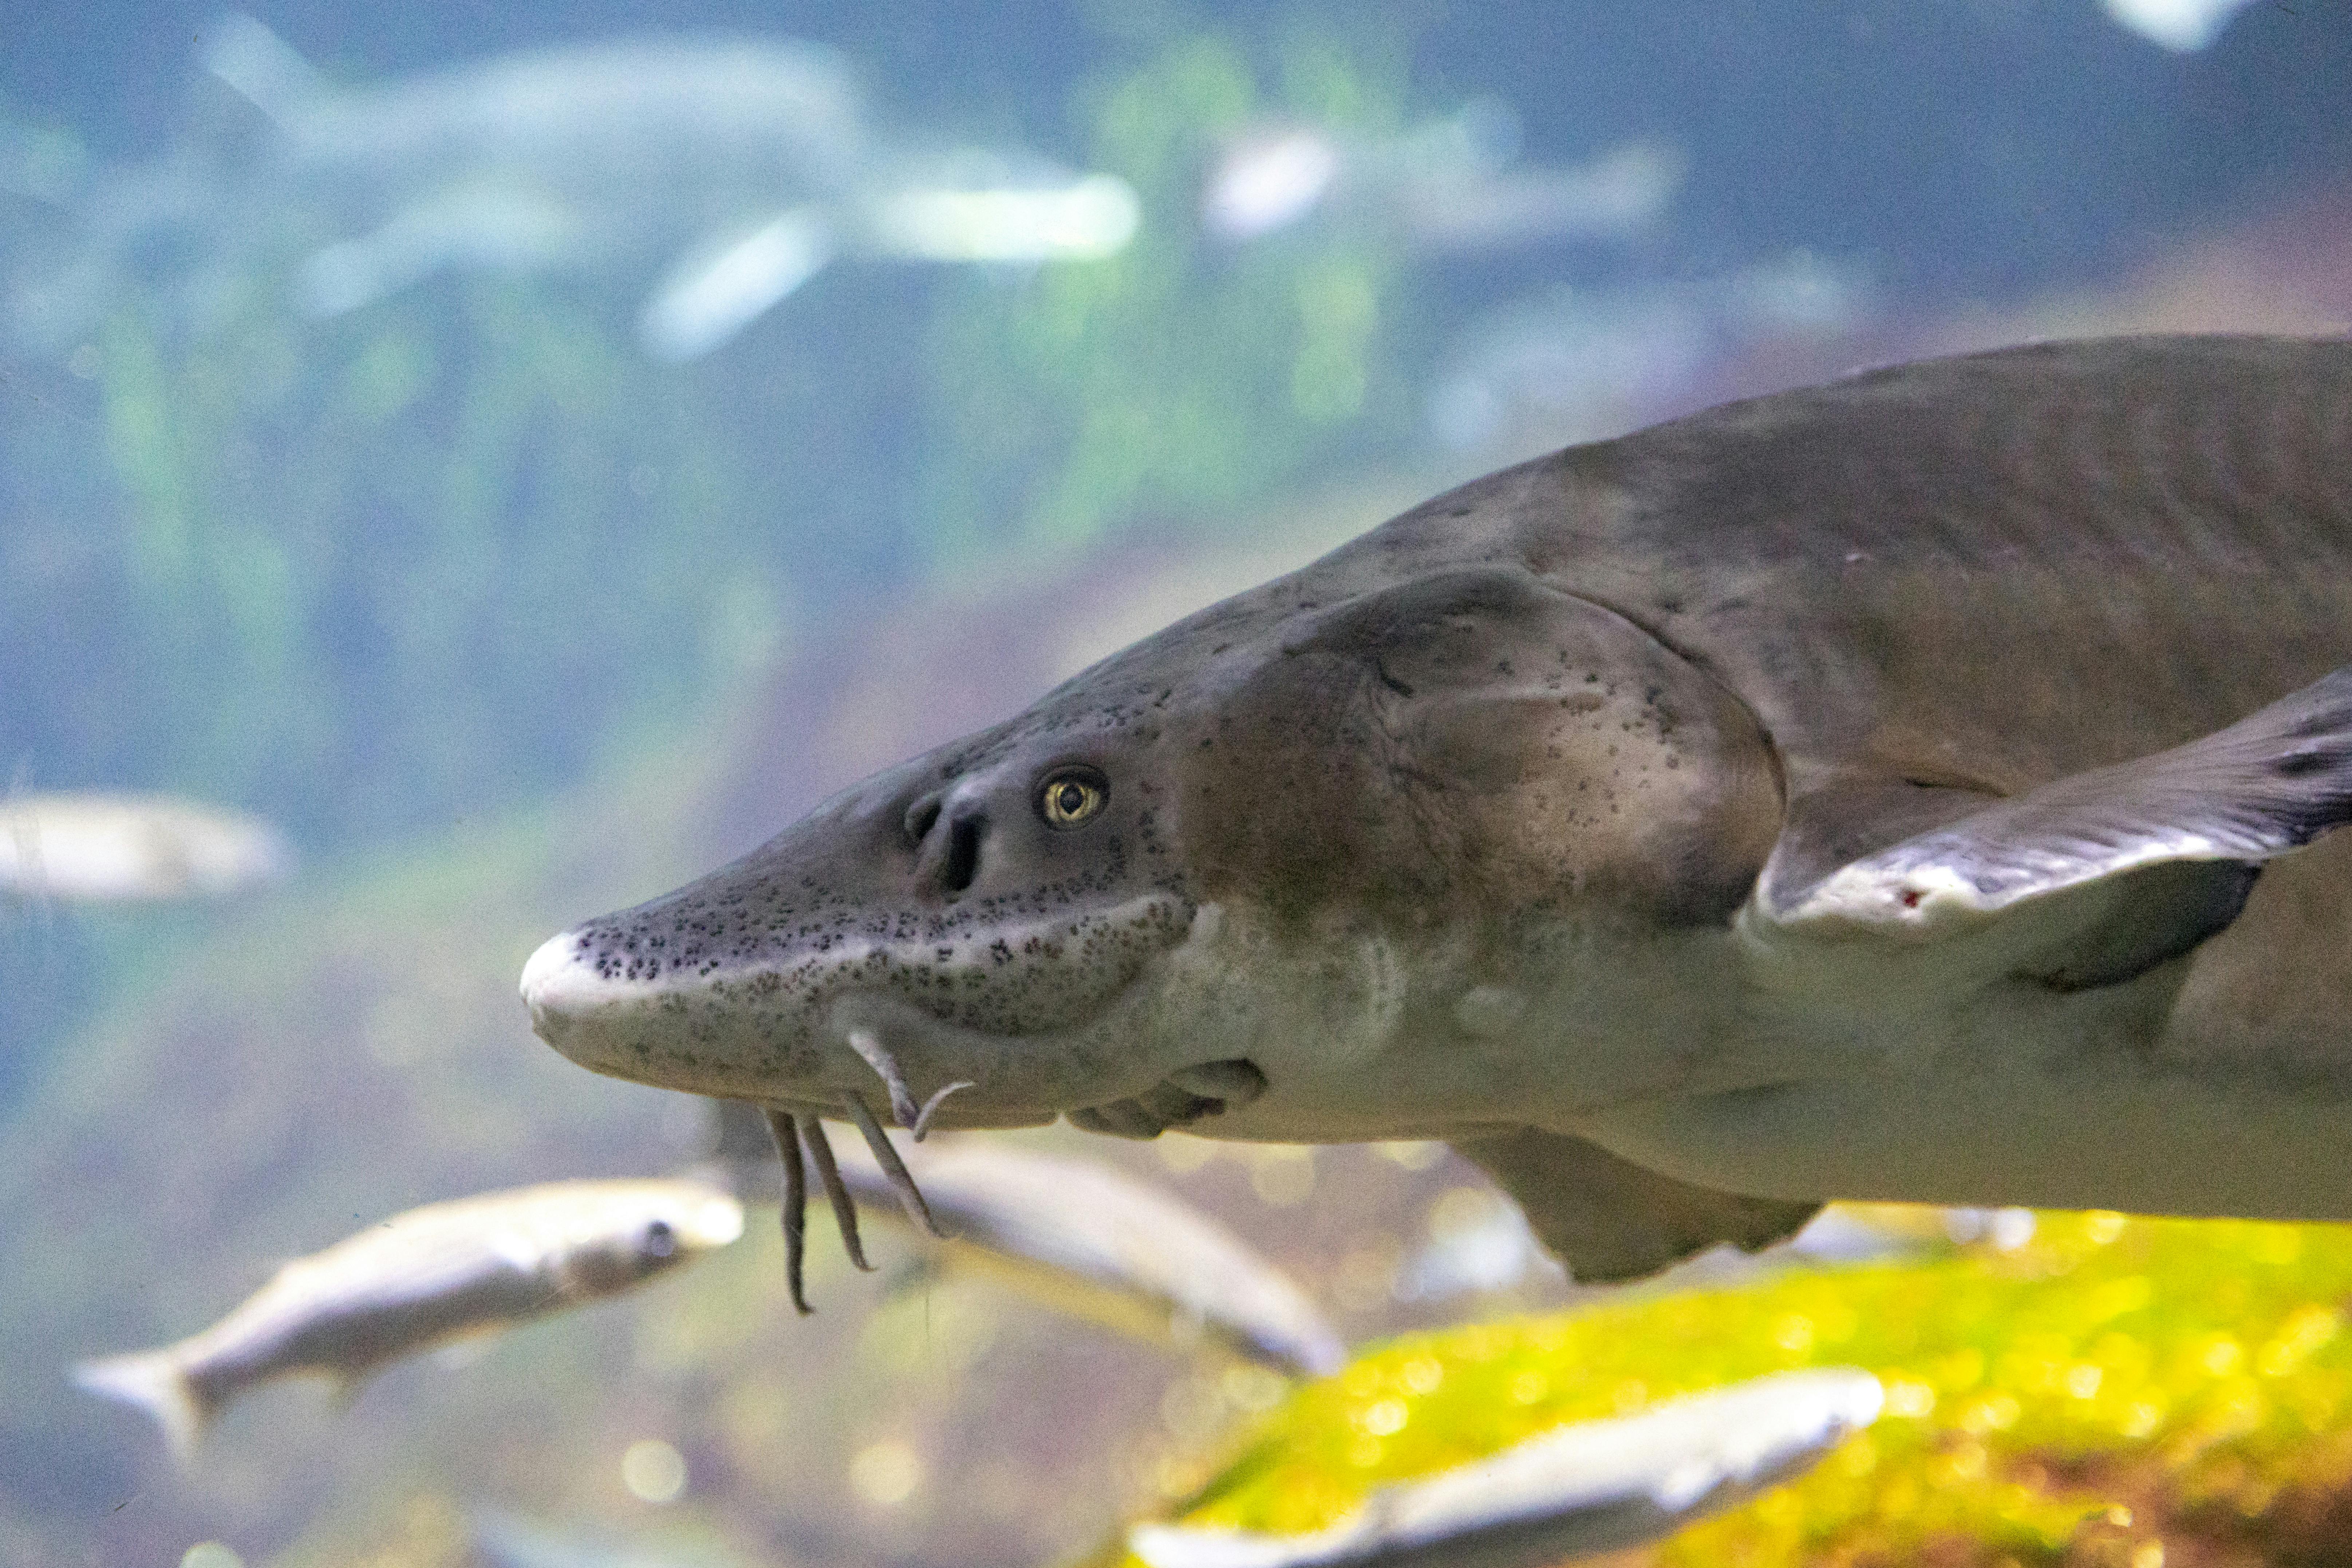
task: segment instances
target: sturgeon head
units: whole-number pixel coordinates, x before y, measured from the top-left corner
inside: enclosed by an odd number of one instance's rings
[[[1465,1047],[1523,1014],[1528,965],[1558,966],[1560,931],[1726,924],[1771,845],[1780,803],[1769,747],[1748,710],[1702,672],[1612,611],[1553,587],[1513,558],[1461,565],[1464,539],[1507,531],[1521,486],[1507,474],[1422,508],[1317,563],[1183,620],[1073,679],[1012,721],[904,763],[840,794],[746,858],[662,898],[558,934],[530,960],[522,987],[540,1036],[582,1066],[626,1079],[811,1115],[841,1115],[887,1093],[901,1123],[1003,1127],[1053,1119],[1139,1136],[1207,1117],[1229,1135],[1330,1140],[1513,1119],[1512,1086]]]

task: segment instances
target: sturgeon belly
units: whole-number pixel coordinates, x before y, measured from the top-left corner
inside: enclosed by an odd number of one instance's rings
[[[2189,954],[2118,985],[2063,994],[2026,981],[2000,985],[1953,1012],[1849,1021],[1836,1044],[1787,1048],[1789,1079],[1759,1088],[1656,1100],[1613,1110],[1581,1130],[1618,1152],[1691,1183],[1772,1196],[2120,1209],[2137,1213],[2352,1221],[2352,835],[2339,835],[2268,866],[2238,921]],[[1784,1014],[1770,1028],[1794,1040],[1803,1026]]]

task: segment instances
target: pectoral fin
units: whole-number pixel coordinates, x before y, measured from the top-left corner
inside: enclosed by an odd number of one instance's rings
[[[2337,671],[2222,731],[2167,752],[2060,779],[2026,794],[1966,809],[1969,796],[1952,791],[1916,791],[1909,808],[1937,823],[1844,863],[1824,867],[1822,848],[1840,832],[1867,840],[1874,825],[1866,801],[1835,792],[1792,803],[1790,825],[1743,919],[1763,941],[1884,939],[1916,944],[1970,944],[1982,959],[1960,967],[2035,977],[2065,990],[2116,983],[2189,950],[2236,919],[2262,864],[2352,818],[2352,668]],[[1883,812],[1906,809],[1881,797]]]
[[[1748,1197],[1693,1186],[1647,1170],[1582,1139],[1521,1128],[1506,1133],[1454,1141],[1453,1146],[1517,1201],[1536,1236],[1564,1263],[1575,1282],[1589,1284],[1633,1279],[1656,1271],[1722,1242],[1750,1251],[1794,1234],[1820,1209],[1820,1203]]]

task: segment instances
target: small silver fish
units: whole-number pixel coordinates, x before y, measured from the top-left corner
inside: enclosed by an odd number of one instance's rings
[[[1384,230],[1415,249],[1435,252],[1485,251],[1552,240],[1626,240],[1654,226],[1681,185],[1685,161],[1672,148],[1647,142],[1626,142],[1571,169],[1517,165],[1517,119],[1506,104],[1480,100],[1449,119],[1429,122],[1396,136],[1370,141],[1313,126],[1271,124],[1254,127],[1231,142],[1205,176],[1199,206],[1202,227],[1221,239],[1240,244],[1264,237],[1317,216]]]
[[[957,1139],[908,1156],[943,1263],[993,1279],[1035,1302],[1137,1338],[1160,1342],[1202,1337],[1238,1355],[1293,1376],[1328,1375],[1348,1360],[1344,1342],[1290,1277],[1217,1222],[1177,1196],[1099,1163],[1045,1154],[992,1140]],[[805,1118],[800,1131],[830,1194],[835,1178],[845,1197],[923,1225],[907,1207],[906,1192],[875,1155],[854,1144],[818,1143],[815,1118]],[[720,1156],[749,1167],[763,1142],[748,1106],[720,1102]],[[835,1205],[853,1260],[865,1267],[852,1208]]]
[[[1832,1368],[1777,1374],[1667,1402],[1634,1415],[1571,1425],[1483,1460],[1375,1493],[1360,1512],[1325,1531],[1292,1537],[1159,1525],[1139,1525],[1129,1533],[1129,1548],[1152,1568],[1532,1568],[1647,1543],[1792,1478],[1877,1416],[1884,1398],[1880,1383],[1865,1371]]]
[[[96,793],[24,794],[0,800],[0,895],[96,902],[146,901],[236,893],[282,880],[291,872],[294,853],[274,827],[247,816],[163,795]]]
[[[719,1186],[684,1180],[568,1181],[488,1194],[406,1211],[310,1257],[293,1260],[220,1321],[197,1334],[155,1351],[85,1363],[73,1374],[84,1389],[138,1406],[155,1418],[175,1455],[184,1458],[220,1410],[256,1384],[300,1372],[325,1374],[350,1390],[393,1361],[456,1339],[489,1331],[625,1289],[741,1235],[741,1205]]]
[[[676,363],[710,353],[837,258],[957,263],[1101,259],[1126,246],[1140,218],[1136,193],[1114,175],[1078,175],[1043,158],[1003,149],[933,145],[873,126],[849,62],[826,47],[792,39],[651,35],[523,51],[366,87],[331,82],[254,18],[232,14],[216,26],[205,53],[207,68],[270,120],[268,162],[242,200],[333,213],[345,237],[316,251],[301,265],[297,293],[310,315],[340,316],[442,271],[545,272],[629,268],[656,255],[671,260],[639,316],[639,339],[651,354]]]

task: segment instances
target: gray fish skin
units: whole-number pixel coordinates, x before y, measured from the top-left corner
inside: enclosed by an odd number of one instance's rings
[[[530,960],[522,986],[541,1037],[593,1069],[688,1091],[837,1111],[888,1061],[916,1102],[957,1081],[940,1126],[1074,1122],[1140,1137],[1174,1124],[1218,1136],[1301,1142],[1444,1137],[1504,1184],[1580,1280],[1638,1275],[1721,1240],[1749,1247],[1790,1234],[1827,1197],[2352,1220],[2352,837],[2307,844],[2351,809],[2352,658],[2352,342],[2211,337],[2059,342],[1905,366],[1727,407],[1506,469],[1419,507],[1302,570],[1189,617],[1081,674],[1016,718],[853,786],[745,858],[677,891],[561,933]],[[1048,789],[1086,818],[1048,823]]]
[[[1795,1477],[1877,1416],[1884,1400],[1880,1384],[1865,1371],[1831,1368],[1779,1374],[1664,1403],[1632,1416],[1571,1425],[1465,1467],[1376,1492],[1360,1513],[1328,1530],[1298,1538],[1167,1526],[1140,1526],[1130,1533],[1130,1549],[1152,1568],[1535,1568],[1649,1543]]]
[[[74,1375],[85,1389],[137,1405],[156,1418],[174,1453],[184,1458],[213,1417],[247,1390],[275,1378],[305,1373],[328,1375],[350,1389],[389,1363],[459,1338],[488,1332],[629,1289],[740,1236],[741,1206],[726,1190],[698,1181],[567,1181],[484,1194],[404,1212],[320,1252],[287,1264],[263,1287],[212,1327],[161,1350],[83,1363]]]

